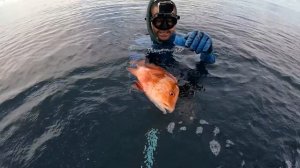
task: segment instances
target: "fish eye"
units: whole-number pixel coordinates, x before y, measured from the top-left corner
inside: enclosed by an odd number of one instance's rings
[[[170,96],[174,96],[175,95],[174,92],[170,92],[170,94],[169,92]]]

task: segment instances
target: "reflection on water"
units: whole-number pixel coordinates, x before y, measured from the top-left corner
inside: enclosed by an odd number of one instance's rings
[[[218,0],[207,1],[181,0],[175,1],[181,18],[177,27],[177,31],[184,34],[193,30],[207,31],[213,39],[217,60],[216,64],[205,67],[209,74],[195,81],[196,85],[191,85],[191,80],[181,81],[183,93],[179,98],[176,109],[173,114],[162,116],[161,112],[140,92],[130,92],[131,82],[126,71],[130,46],[137,46],[142,53],[149,42],[144,19],[147,1],[82,1],[0,0],[0,167],[164,167],[299,167],[300,163],[299,117],[300,87],[300,42],[299,1],[294,0],[258,1],[243,0],[238,3]],[[186,50],[174,54],[175,59],[185,68],[184,72],[178,67],[173,67],[174,73],[182,74],[182,78],[192,75],[197,58]]]

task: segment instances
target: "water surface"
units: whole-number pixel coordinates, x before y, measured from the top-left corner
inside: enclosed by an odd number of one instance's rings
[[[178,32],[185,33],[195,30],[207,31],[213,39],[217,62],[206,67],[210,74],[198,82],[204,89],[195,89],[194,94],[180,97],[175,112],[165,116],[141,93],[130,89],[131,81],[126,70],[128,65],[129,47],[147,35],[144,18],[148,1],[97,1],[93,0],[83,1],[0,0],[0,167],[28,167],[32,168],[49,167],[98,167],[207,167],[231,168],[240,167],[259,168],[300,167],[300,66],[300,2],[295,0],[255,1],[244,0],[233,2],[219,0],[205,1],[201,0],[175,1],[181,19],[176,27]]]

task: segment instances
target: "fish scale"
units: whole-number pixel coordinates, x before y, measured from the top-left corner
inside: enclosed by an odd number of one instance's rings
[[[160,67],[153,64],[147,64],[143,61],[140,61],[135,64],[137,64],[136,68],[127,68],[127,70],[135,76],[137,77],[138,81],[135,82],[134,87],[135,88],[145,93],[145,94],[149,99],[149,100],[153,102],[155,106],[159,109],[165,114],[168,112],[171,113],[175,110],[175,108],[179,93],[179,88],[177,83],[177,79],[171,74],[164,69]]]

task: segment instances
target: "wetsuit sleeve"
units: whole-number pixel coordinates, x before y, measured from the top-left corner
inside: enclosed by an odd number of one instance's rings
[[[211,53],[204,53],[200,54],[200,60],[206,63],[211,64],[215,63],[215,58],[216,60],[214,53],[213,55],[213,51],[209,52]]]
[[[216,58],[213,52],[213,48],[211,45],[211,48],[210,48],[208,53],[201,53],[200,56],[200,60],[208,64],[212,64],[215,63]],[[186,41],[185,36],[178,34],[177,33],[174,41],[174,44],[178,46],[186,47],[185,42],[186,44]]]

